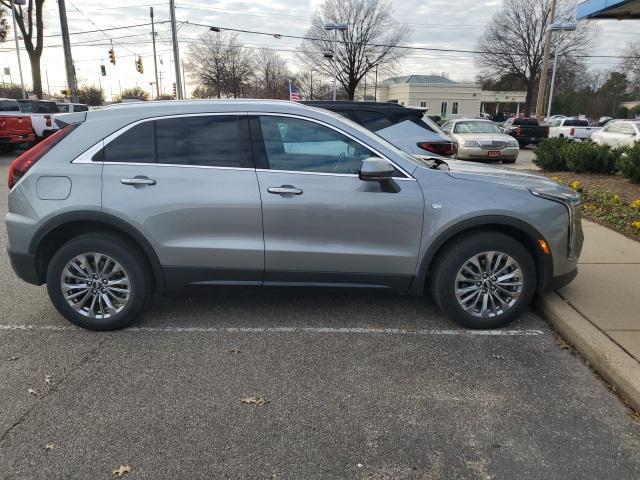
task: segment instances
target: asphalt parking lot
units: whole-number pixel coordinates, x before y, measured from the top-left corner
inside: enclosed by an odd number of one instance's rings
[[[157,299],[152,310],[133,329],[99,334],[73,328],[51,307],[44,287],[29,286],[15,278],[3,248],[0,252],[0,479],[114,478],[113,470],[126,463],[134,469],[126,478],[241,478],[502,479],[525,478],[566,479],[603,478],[640,479],[640,428],[627,409],[582,360],[556,340],[553,332],[535,313],[529,312],[507,330],[475,333],[454,326],[438,312],[429,299],[399,296],[389,292],[350,290],[230,288],[198,289]],[[0,159],[0,214],[6,214],[7,156]],[[243,404],[241,400],[254,397],[266,400],[265,405]],[[6,243],[4,223],[0,227],[0,242]]]

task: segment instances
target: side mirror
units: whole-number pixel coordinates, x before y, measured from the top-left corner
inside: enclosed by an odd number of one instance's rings
[[[359,174],[360,179],[364,181],[380,181],[391,180],[395,172],[394,167],[387,161],[381,158],[375,157],[370,157],[362,161],[362,165]]]

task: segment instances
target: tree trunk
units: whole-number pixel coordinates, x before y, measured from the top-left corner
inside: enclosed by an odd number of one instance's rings
[[[538,83],[536,80],[535,76],[526,80],[526,96],[525,101],[524,112],[527,116],[531,114],[531,109],[534,102],[534,97],[536,94],[536,88],[538,87]]]
[[[39,99],[43,98],[40,60],[41,54],[33,52],[28,52],[29,56],[32,74],[33,92]]]

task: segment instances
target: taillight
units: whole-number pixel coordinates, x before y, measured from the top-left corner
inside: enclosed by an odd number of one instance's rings
[[[569,134],[570,136],[574,136],[575,134],[575,128],[571,128]]]
[[[515,130],[515,135],[519,137],[520,136],[522,135],[522,128],[519,126],[517,126]]]
[[[454,155],[457,151],[457,144],[452,142],[434,143],[425,142],[417,143],[417,146],[422,149],[439,155],[448,157]]]
[[[46,114],[45,113],[44,117],[46,124],[47,128],[48,127],[52,126],[51,117],[50,115]]]
[[[8,182],[9,189],[11,189],[26,172],[39,160],[56,145],[80,124],[71,124],[66,126],[33,147],[27,150],[12,162],[9,169]]]

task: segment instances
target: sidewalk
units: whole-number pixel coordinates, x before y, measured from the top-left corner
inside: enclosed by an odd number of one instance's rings
[[[579,264],[579,274],[573,282],[557,292],[546,295],[538,301],[538,307],[546,318],[581,354],[604,377],[624,396],[635,409],[640,411],[640,244],[613,231],[588,221],[583,221],[585,240]]]

